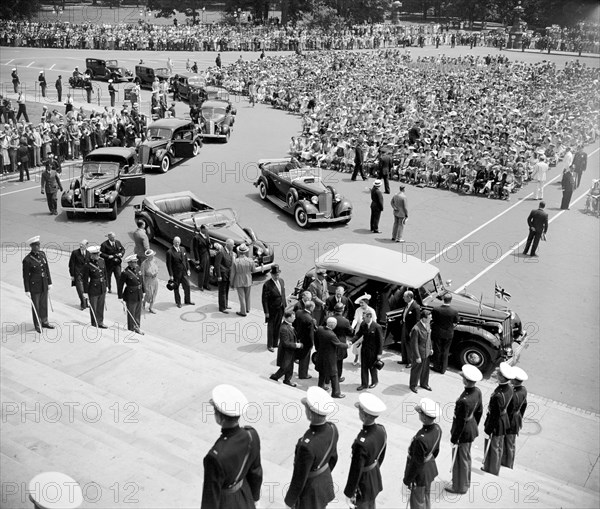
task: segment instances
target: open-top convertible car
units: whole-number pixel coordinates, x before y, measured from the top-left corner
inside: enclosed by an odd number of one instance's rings
[[[171,118],[158,120],[152,123],[147,129],[145,141],[139,145],[138,149],[140,162],[143,170],[158,169],[165,174],[173,164],[184,158],[191,158],[199,154],[202,142],[194,123],[188,120]]]
[[[203,139],[208,138],[212,138],[219,139],[227,143],[229,140],[234,120],[234,110],[228,102],[219,100],[207,100],[202,103],[201,110],[200,135]]]
[[[459,322],[456,327],[450,351],[456,365],[472,364],[484,372],[497,363],[513,356],[512,342],[522,342],[527,335],[517,314],[501,304],[485,303],[465,292],[455,293],[449,290],[450,280],[444,283],[437,267],[406,254],[385,248],[363,244],[342,244],[315,259],[315,267],[327,270],[328,287],[343,286],[350,303],[366,293],[371,296],[369,304],[375,311],[378,323],[384,328],[387,345],[400,341],[405,302],[403,298],[405,291],[410,290],[423,310],[442,306],[444,294],[452,293],[452,305],[459,313]],[[314,278],[315,269],[311,269],[299,283],[290,299],[291,304],[297,300],[302,291],[307,289]],[[354,309],[350,309],[349,319],[353,319]]]
[[[258,162],[261,173],[254,185],[258,187],[260,197],[264,200],[269,200],[288,213],[293,214],[298,226],[305,228],[314,223],[340,223],[347,224],[352,218],[352,206],[350,202],[336,192],[334,188],[324,182],[318,169],[303,167],[295,158],[281,158],[279,159],[263,159]]]
[[[111,220],[117,219],[118,208],[133,196],[145,194],[145,178],[137,161],[136,151],[132,148],[111,147],[97,149],[89,153],[84,159],[80,177],[73,180],[68,189],[64,191],[61,197],[61,208],[66,211],[68,218],[72,218],[78,213],[108,214]]]
[[[258,239],[251,228],[241,226],[237,221],[237,214],[231,208],[215,209],[199,199],[192,193],[188,191],[146,197],[141,204],[135,207],[135,220],[143,219],[146,225],[146,231],[150,240],[161,241],[170,244],[175,236],[180,237],[182,245],[191,253],[194,234],[203,224],[207,227],[209,236],[213,245],[218,244],[224,246],[227,239],[231,238],[235,244],[235,250],[242,242],[250,248],[250,253],[255,263],[254,273],[263,273],[271,269],[274,258],[273,249],[263,241]],[[211,258],[216,253],[211,250]]]

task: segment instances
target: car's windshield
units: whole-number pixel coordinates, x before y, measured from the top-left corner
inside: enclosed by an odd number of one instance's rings
[[[114,67],[118,66],[118,64],[117,60],[106,60],[106,66],[110,66]]]
[[[194,216],[194,222],[197,228],[204,224],[207,228],[211,229],[226,227],[236,223],[236,213],[231,209],[221,209],[217,210],[210,210],[197,213]]]
[[[169,72],[167,68],[155,68],[154,70],[154,74],[159,75],[157,74],[168,75],[169,73]]]
[[[226,113],[224,108],[204,107],[206,108],[202,108],[202,115],[205,119],[214,121],[219,120],[224,117]]]
[[[314,169],[308,168],[296,168],[298,169],[293,169],[289,171],[290,180],[294,181],[301,180],[306,183],[312,183],[320,181],[321,177],[316,173]]]
[[[432,279],[421,286],[418,291],[422,301],[424,301],[431,296],[435,296],[437,292],[435,279]]]
[[[202,87],[206,84],[205,79],[196,76],[192,76],[188,78],[188,84],[191,86]],[[168,70],[164,69],[165,73],[166,72]]]
[[[171,138],[171,130],[167,128],[153,127],[149,127],[147,133],[147,139],[154,140],[167,139],[167,140]]]
[[[83,179],[87,181],[100,178],[103,179],[114,177],[118,175],[119,169],[119,164],[114,162],[86,162],[83,166],[82,175],[83,173]]]
[[[209,100],[223,100],[228,101],[229,99],[229,95],[228,91],[221,89],[216,90],[212,89],[208,89],[210,90],[207,90],[207,96]]]

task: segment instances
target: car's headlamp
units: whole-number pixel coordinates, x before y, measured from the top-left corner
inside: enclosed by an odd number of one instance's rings
[[[310,200],[312,204],[317,205],[318,203],[318,197],[316,196],[312,196]]]
[[[75,188],[74,194],[77,196],[79,196],[81,193],[80,189],[78,187],[76,190]]]
[[[94,194],[97,196],[100,196],[101,193],[100,190],[96,190]]]
[[[258,247],[256,251],[258,256],[261,256],[263,253],[264,252],[262,248]]]
[[[337,192],[334,196],[334,202],[338,202],[341,201],[341,195],[338,193]]]
[[[497,327],[498,333],[498,334],[502,334],[503,332],[503,326],[500,324],[499,323]]]

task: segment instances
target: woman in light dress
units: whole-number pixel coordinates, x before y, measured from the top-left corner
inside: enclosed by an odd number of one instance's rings
[[[158,291],[158,266],[154,257],[155,253],[152,249],[145,250],[145,259],[141,265],[141,269],[145,290],[145,295],[143,304],[144,308],[147,303],[149,313],[155,314],[153,307]]]
[[[373,320],[376,323],[377,318],[375,310],[368,305],[371,298],[371,294],[364,294],[354,301],[359,306],[355,312],[354,319],[351,325],[355,335],[356,335],[363,321],[364,314],[368,311],[372,314]],[[354,345],[352,348],[353,353],[355,354],[355,358],[353,362],[355,366],[359,364],[360,348],[362,347]]]

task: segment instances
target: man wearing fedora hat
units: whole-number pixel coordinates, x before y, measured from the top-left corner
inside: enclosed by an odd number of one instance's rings
[[[84,239],[80,243],[79,247],[71,252],[69,263],[69,271],[71,278],[71,286],[74,286],[80,299],[80,306],[82,310],[86,309],[88,305],[87,299],[84,297],[83,284],[83,268],[90,258],[90,254],[87,250],[88,245],[88,241]]]
[[[249,250],[247,244],[242,244],[237,248],[238,254],[233,260],[231,267],[231,276],[230,274],[231,287],[237,289],[240,306],[240,311],[236,313],[240,316],[245,317],[250,310],[251,304],[252,271],[254,267],[254,261],[248,256]]]
[[[181,244],[181,239],[178,237],[174,237],[172,246],[167,252],[166,259],[166,263],[169,275],[174,284],[174,295],[176,304],[178,308],[182,308],[181,297],[179,291],[179,286],[183,286],[184,296],[184,303],[187,305],[195,305],[191,300],[190,291],[190,286],[188,278],[191,274],[186,250]]]
[[[372,233],[380,233],[379,228],[379,223],[382,212],[384,208],[383,195],[381,191],[381,180],[376,180],[373,185],[371,189],[371,203],[370,207],[371,211],[370,222],[370,229]]]
[[[408,218],[407,203],[404,185],[400,185],[398,193],[393,196],[391,200],[391,206],[393,210],[394,220],[392,235],[392,240],[396,242],[404,242],[402,237],[404,229],[404,226]]]
[[[234,386],[223,384],[213,388],[210,403],[214,410],[215,421],[221,428],[221,435],[204,458],[204,478],[201,509],[236,508],[252,509],[259,500],[263,476],[261,461],[260,437],[255,429],[249,426],[240,427],[239,420],[248,405],[248,401],[242,392]]]
[[[105,298],[107,290],[107,275],[104,261],[100,256],[100,246],[90,246],[87,250],[90,255],[90,259],[85,263],[82,275],[84,296],[89,303],[91,322],[92,326],[104,329],[107,328],[104,324],[104,320]]]
[[[409,447],[403,481],[410,491],[410,509],[431,508],[430,495],[431,484],[438,473],[436,462],[442,435],[442,431],[439,425],[435,424],[435,420],[439,417],[440,413],[439,405],[431,399],[423,398],[415,408],[423,425],[413,438]]]
[[[383,181],[384,186],[385,194],[390,194],[389,178],[392,171],[393,164],[392,153],[392,146],[390,143],[386,143],[382,148],[380,152],[378,167],[379,173],[378,177]]]
[[[122,260],[125,253],[125,249],[121,242],[117,240],[114,232],[109,232],[107,235],[107,239],[100,245],[100,255],[105,263],[107,275],[107,289],[108,293],[111,293],[111,285],[112,275],[114,274],[115,281],[117,284],[120,277]]]
[[[52,285],[52,281],[47,258],[44,252],[40,250],[40,237],[36,236],[27,240],[27,244],[31,246],[31,251],[24,258],[22,263],[23,269],[23,279],[25,292],[31,300],[33,321],[36,331],[40,333],[42,327],[52,329],[55,327],[48,322],[48,293]]]
[[[284,312],[283,322],[280,327],[280,341],[278,346],[277,361],[278,371],[270,376],[271,380],[278,381],[281,376],[285,376],[283,383],[292,387],[296,387],[296,384],[292,381],[294,362],[297,350],[301,349],[304,345],[298,339],[295,330],[292,325],[295,317],[293,310],[289,310]]]
[[[273,351],[278,346],[279,338],[279,333],[286,304],[286,300],[285,285],[283,280],[280,276],[281,271],[278,264],[274,264],[271,269],[271,278],[264,283],[262,290],[262,304],[267,326],[267,346],[269,351]]]
[[[523,419],[527,406],[527,389],[522,385],[524,381],[528,381],[528,375],[521,367],[513,367],[513,377],[512,384],[514,393],[507,410],[510,421],[510,425],[504,437],[504,446],[501,464],[506,467],[512,469],[514,465],[514,461],[516,449],[516,439],[523,425]]]
[[[52,164],[46,163],[44,170],[41,175],[41,193],[46,195],[47,204],[51,215],[57,215],[58,213],[57,209],[58,205],[57,192],[63,190],[58,174]]]
[[[336,466],[338,458],[337,450],[338,432],[336,425],[326,419],[337,407],[327,392],[320,388],[312,386],[308,389],[305,397],[301,400],[305,409],[306,416],[310,423],[310,427],[298,441],[295,450],[294,467],[291,481],[284,500],[286,506],[292,508],[323,509],[335,498],[334,485],[332,478],[332,471]]]
[[[452,483],[444,489],[450,493],[463,494],[468,492],[471,480],[471,445],[478,435],[478,426],[483,413],[482,394],[476,383],[482,380],[483,376],[479,369],[469,364],[464,364],[461,371],[463,382],[464,390],[456,402],[451,430],[451,442],[453,446],[452,477]]]
[[[513,369],[507,362],[502,362],[496,371],[496,375],[498,380],[498,385],[490,397],[487,415],[484,424],[484,430],[488,437],[485,442],[484,459],[482,470],[497,476],[500,470],[503,453],[504,443],[504,436],[510,429],[510,419],[508,415],[508,409],[514,394],[513,386],[508,382],[514,378]]]
[[[384,426],[375,422],[377,418],[387,409],[386,405],[375,395],[368,393],[361,393],[355,406],[358,410],[359,418],[364,425],[352,445],[352,457],[346,485],[344,489],[344,494],[347,498],[348,505],[357,509],[374,509],[376,496],[383,490],[382,479],[380,469],[385,457],[387,441],[387,435]]]

